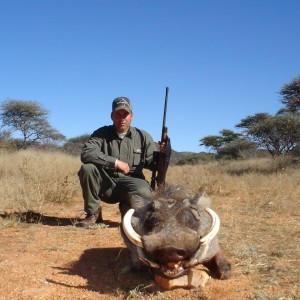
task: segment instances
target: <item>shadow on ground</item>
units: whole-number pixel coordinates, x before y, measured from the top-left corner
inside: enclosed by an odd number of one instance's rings
[[[153,274],[146,270],[138,272],[137,271],[133,272],[130,267],[131,265],[128,250],[123,248],[92,248],[84,251],[79,260],[72,263],[68,266],[64,268],[59,268],[62,274],[66,274],[72,276],[79,276],[86,279],[86,285],[76,286],[71,286],[67,284],[56,282],[48,279],[46,280],[52,283],[75,288],[85,289],[103,294],[111,294],[118,295],[116,294],[126,293],[139,287],[140,290],[147,288],[153,289],[157,288],[153,280]]]
[[[69,218],[53,216],[49,216],[32,211],[28,211],[26,212],[16,212],[0,214],[0,217],[4,219],[13,219],[19,222],[29,223],[33,223],[51,226],[75,226],[79,219],[75,218]],[[106,225],[109,227],[119,227],[119,223],[117,222],[112,221],[108,220],[104,220],[104,225]]]

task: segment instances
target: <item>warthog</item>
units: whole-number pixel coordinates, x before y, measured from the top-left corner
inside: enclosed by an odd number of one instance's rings
[[[177,186],[168,187],[160,191],[158,196],[148,199],[137,196],[131,196],[128,201],[120,206],[122,215],[122,228],[121,230],[124,241],[130,252],[132,262],[135,268],[141,268],[144,264],[154,270],[157,274],[170,278],[176,278],[188,273],[189,269],[199,264],[203,264],[220,279],[227,279],[230,275],[231,269],[231,265],[223,255],[220,249],[217,238],[220,222],[218,215],[210,208],[210,198],[205,194],[196,197],[192,197]]]

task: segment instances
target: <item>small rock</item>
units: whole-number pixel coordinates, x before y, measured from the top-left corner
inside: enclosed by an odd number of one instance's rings
[[[155,280],[159,286],[163,288],[168,290],[179,287],[184,287],[193,288],[204,287],[209,278],[209,276],[206,271],[202,270],[194,269],[190,269],[188,274],[173,279],[169,278],[156,274],[155,276]]]

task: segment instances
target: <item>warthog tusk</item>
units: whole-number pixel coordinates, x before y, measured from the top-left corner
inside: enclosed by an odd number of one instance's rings
[[[209,242],[216,236],[219,230],[220,226],[220,220],[218,216],[212,209],[208,208],[206,208],[206,210],[211,217],[212,221],[212,224],[210,228],[209,229],[200,240],[200,246],[201,246],[208,243]]]
[[[122,221],[122,226],[125,234],[130,241],[135,245],[141,248],[143,248],[142,240],[140,235],[134,230],[131,224],[131,219],[134,212],[134,209],[129,209],[126,213]]]

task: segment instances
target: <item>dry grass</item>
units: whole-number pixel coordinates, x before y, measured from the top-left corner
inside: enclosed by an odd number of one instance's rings
[[[0,191],[0,210],[9,209],[23,211],[34,210],[39,212],[45,203],[54,202],[60,203],[70,201],[74,196],[80,192],[78,184],[78,179],[76,174],[79,169],[80,163],[79,159],[60,153],[55,153],[51,152],[47,153],[43,152],[26,150],[13,153],[0,152],[0,178],[1,182]]]
[[[232,262],[235,273],[242,277],[249,276],[251,280],[250,299],[288,299],[300,299],[299,285],[300,279],[300,264],[299,260],[300,238],[300,171],[299,166],[290,165],[281,161],[276,161],[265,159],[241,161],[215,162],[203,165],[187,166],[171,166],[168,171],[167,182],[185,185],[196,193],[205,191],[212,197],[214,210],[220,215],[221,222],[220,239],[223,250]],[[2,211],[6,209],[19,210],[39,209],[46,203],[54,203],[68,201],[80,193],[80,189],[77,174],[80,164],[79,159],[58,153],[51,153],[24,151],[11,154],[4,153],[0,154],[0,207]],[[150,178],[151,174],[147,171],[146,176]],[[5,226],[13,226],[10,222]]]

